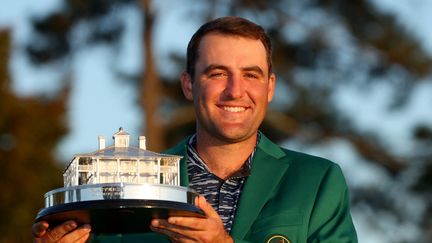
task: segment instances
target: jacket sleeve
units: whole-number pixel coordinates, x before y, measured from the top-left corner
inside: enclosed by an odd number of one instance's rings
[[[348,189],[340,167],[336,164],[332,164],[324,175],[322,179],[316,195],[316,199],[311,214],[308,229],[308,242],[313,243],[317,242],[324,243],[328,242],[349,243],[357,243],[357,237],[350,213]]]

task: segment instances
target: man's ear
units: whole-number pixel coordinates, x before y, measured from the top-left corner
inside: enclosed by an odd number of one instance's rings
[[[273,73],[272,73],[269,78],[268,87],[268,102],[269,104],[272,100],[274,95],[275,89],[276,75]]]
[[[191,101],[193,100],[192,83],[192,77],[185,71],[184,70],[181,74],[180,78],[182,90],[186,99],[190,100]]]

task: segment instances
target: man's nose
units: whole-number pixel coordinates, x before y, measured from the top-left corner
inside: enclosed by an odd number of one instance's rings
[[[240,75],[230,75],[228,78],[224,92],[224,94],[228,97],[233,99],[240,98],[244,95],[245,89],[244,85],[244,81]]]

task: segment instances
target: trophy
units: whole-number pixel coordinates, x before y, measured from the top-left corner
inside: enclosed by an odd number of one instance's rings
[[[139,136],[139,147],[129,146],[130,135],[121,128],[113,136],[114,142],[113,146],[105,147],[105,137],[99,136],[99,150],[92,153],[75,155],[63,173],[64,187],[47,192],[44,196],[46,206],[37,213],[36,221],[48,221],[51,227],[71,219],[76,220],[78,224],[91,224],[93,233],[135,233],[149,231],[150,222],[152,218],[167,218],[171,216],[181,216],[204,217],[204,213],[194,204],[197,193],[191,189],[180,186],[180,156],[156,153],[146,149],[146,140],[144,136]]]

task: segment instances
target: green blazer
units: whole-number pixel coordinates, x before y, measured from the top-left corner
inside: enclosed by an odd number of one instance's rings
[[[332,162],[325,159],[281,148],[262,135],[253,159],[251,173],[244,186],[235,217],[231,235],[236,242],[288,242],[292,243],[303,242],[334,242],[338,243],[357,242],[356,232],[352,220],[349,208],[349,198],[347,186],[339,166]],[[93,242],[163,242],[167,241],[166,237],[153,233],[146,234],[110,235],[101,235],[93,236]],[[181,185],[188,186],[188,181],[186,157],[187,138],[179,144],[165,152],[184,156],[181,162]]]

